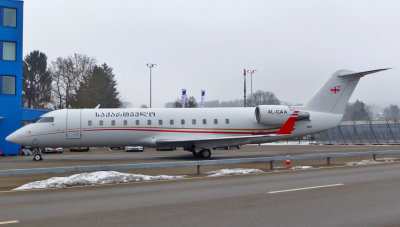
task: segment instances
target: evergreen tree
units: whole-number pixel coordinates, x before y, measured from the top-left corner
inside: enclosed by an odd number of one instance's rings
[[[370,120],[371,116],[371,112],[370,112],[368,107],[361,101],[358,101],[358,99],[355,103],[348,105],[347,104],[346,110],[344,114],[343,120],[345,121],[349,121],[366,120]]]
[[[70,103],[73,108],[93,108],[99,104],[103,108],[116,108],[121,107],[122,103],[118,97],[119,93],[116,88],[117,83],[114,78],[115,76],[112,71],[113,69],[105,64],[98,66],[94,66],[91,75],[85,78],[83,82],[82,82],[74,100]]]
[[[51,95],[51,87],[52,79],[50,74],[47,68],[47,56],[43,53],[37,50],[31,52],[24,58],[23,65],[23,87],[22,91],[23,101],[23,106],[29,108],[34,108],[38,109],[45,108],[50,101]]]

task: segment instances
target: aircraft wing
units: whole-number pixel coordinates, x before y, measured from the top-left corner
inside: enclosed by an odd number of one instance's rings
[[[223,137],[210,138],[188,139],[165,139],[157,140],[157,146],[164,147],[182,147],[194,145],[201,147],[215,147],[226,146],[230,145],[233,146],[252,143],[261,143],[272,142],[284,139],[290,138],[299,112],[295,110],[293,113],[276,134],[266,135],[235,136]]]

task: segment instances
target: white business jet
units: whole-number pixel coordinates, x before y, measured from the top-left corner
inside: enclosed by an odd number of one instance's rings
[[[257,144],[271,142],[312,134],[338,126],[342,119],[347,103],[360,78],[368,74],[379,72],[388,68],[355,73],[345,70],[340,70],[334,73],[310,99],[304,106],[260,105],[256,107],[236,108],[190,108],[118,109],[65,109],[57,110],[44,114],[34,123],[26,125],[8,136],[6,140],[16,144],[33,147],[35,151],[34,161],[42,159],[39,147],[61,147],[82,146],[93,147],[138,145],[148,147],[164,148],[169,147],[182,147],[191,152],[197,157],[210,158],[212,148],[228,146],[237,146],[245,144]]]

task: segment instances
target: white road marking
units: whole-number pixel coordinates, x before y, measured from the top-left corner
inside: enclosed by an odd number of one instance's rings
[[[0,225],[13,224],[19,223],[19,221],[17,220],[11,220],[13,221],[8,221],[0,222]]]
[[[340,186],[344,186],[343,182],[338,184],[324,185],[318,186],[306,187],[302,188],[298,188],[283,190],[277,191],[273,191],[267,192],[270,194],[280,193],[287,192],[297,191],[304,190],[315,189],[320,188],[333,187]]]

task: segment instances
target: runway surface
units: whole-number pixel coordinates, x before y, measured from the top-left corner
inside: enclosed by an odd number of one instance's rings
[[[123,184],[108,186],[84,187],[65,189],[4,193],[0,193],[0,222],[19,222],[15,225],[54,226],[165,226],[293,226],[374,226],[397,225],[400,221],[400,163],[355,167],[340,167],[310,170],[273,172],[255,175],[195,179],[163,182]]]
[[[187,161],[198,160],[189,152],[179,149],[175,151],[155,151],[155,149],[145,148],[145,152],[127,152],[120,150],[112,150],[111,152],[106,148],[91,148],[90,152],[71,152],[67,149],[61,154],[47,154],[43,155],[44,161],[36,162],[32,161],[32,156],[0,156],[0,169],[16,169],[39,168],[70,166],[88,166],[93,165],[137,163],[177,161]],[[251,145],[245,145],[242,149],[224,150],[214,150],[210,160],[240,158],[248,158],[274,156],[286,155],[288,152],[292,155],[324,153],[338,153],[355,152],[372,151],[395,150],[399,150],[399,146],[386,146],[355,145],[351,146],[343,145],[330,145],[326,146],[318,145],[267,145],[263,146]]]

